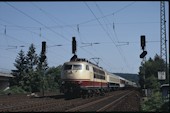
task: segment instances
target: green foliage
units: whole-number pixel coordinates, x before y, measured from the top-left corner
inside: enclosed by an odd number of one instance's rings
[[[20,81],[22,78],[26,73],[25,71],[26,67],[26,61],[24,51],[21,50],[18,54],[17,58],[16,59],[14,65],[16,68],[16,70],[12,70],[12,74],[16,77],[11,79],[10,80],[10,85],[21,85],[21,82]]]
[[[13,70],[12,73],[15,77],[10,80],[10,85],[12,86],[14,85],[21,86],[21,88],[28,92],[39,91],[39,86],[38,82],[40,81],[40,78],[37,73],[36,70],[37,65],[38,61],[38,57],[36,53],[35,52],[35,48],[33,44],[31,44],[29,48],[29,51],[28,51],[26,56],[25,56],[23,51],[21,50],[18,55],[18,56],[15,61],[14,65],[16,68],[16,70]]]
[[[169,112],[169,102],[170,101],[166,102],[161,106],[160,111],[163,112]]]
[[[159,92],[155,92],[150,96],[152,97],[148,98],[149,99],[143,102],[141,107],[142,109],[142,111],[159,111],[159,110],[161,107],[163,103],[163,101],[161,97],[161,93]]]
[[[156,92],[160,91],[160,84],[157,78],[153,75],[147,78],[146,79],[146,80],[145,84],[148,89],[152,89],[153,92]]]
[[[44,86],[45,90],[52,90],[52,91],[58,88],[60,80],[61,65],[55,68],[55,67],[50,68],[48,67],[47,58],[46,58],[43,63],[41,60],[42,55],[41,52],[39,56],[37,56],[36,51],[36,50],[33,44],[31,44],[27,53],[26,56],[22,50],[19,52],[14,64],[14,65],[16,68],[16,70],[13,70],[12,73],[15,77],[10,79],[10,86],[14,86],[15,85],[19,87],[25,91],[30,92],[41,92]]]
[[[28,72],[33,71],[34,71],[37,66],[38,58],[37,53],[36,55],[35,51],[36,53],[34,45],[32,43],[31,46],[30,45],[29,50],[26,57],[27,65]]]
[[[45,78],[47,85],[48,83],[47,88],[50,90],[55,90],[59,88],[60,82],[61,81],[60,78],[61,68],[62,66],[61,65],[55,68],[56,67],[53,67],[49,68],[46,72],[46,77],[45,75],[46,80]]]
[[[154,59],[150,58],[148,59],[150,60],[146,61],[143,65],[142,63],[139,69],[139,82],[142,89],[144,87],[144,83],[147,83],[145,82],[144,81],[144,74],[146,79],[152,76],[154,76],[156,79],[158,76],[158,71],[163,71],[165,70],[165,66],[166,66],[165,62],[162,58],[157,55],[155,55]],[[167,83],[168,80],[169,82],[169,76],[168,79],[162,83]],[[148,87],[150,87],[149,84],[145,87],[147,88]]]
[[[141,88],[144,88],[144,83],[146,89],[150,89],[152,92],[151,91],[151,96],[146,98],[149,100],[144,101],[141,105],[142,111],[161,111],[161,108],[163,104],[162,96],[160,92],[160,85],[161,85],[159,80],[158,79],[158,71],[165,71],[165,67],[166,65],[164,60],[157,55],[155,55],[154,59],[151,58],[143,64],[142,63],[140,67],[139,70],[140,68],[139,77],[139,82],[141,86]],[[168,80],[169,82],[169,77],[167,77],[167,81],[164,81],[165,84]],[[144,78],[144,72],[145,74],[145,81]]]
[[[13,86],[11,87],[10,88],[10,89],[4,91],[0,91],[0,94],[14,94],[27,93],[27,92],[20,87],[18,86]]]
[[[31,79],[30,78],[30,82],[31,92],[39,92],[41,88],[41,75],[36,71],[34,72],[29,75]]]
[[[38,57],[36,53],[35,48],[33,44],[31,44],[30,48],[29,46],[29,51],[27,52],[26,61],[26,70],[27,74],[23,77],[23,88],[27,91],[34,92],[38,92],[40,89],[40,83],[39,85],[40,79],[39,74],[37,74],[36,69],[38,61]]]
[[[42,54],[40,54],[38,58],[37,67],[36,66],[37,71],[47,70],[49,67],[48,68],[47,58],[43,61],[45,62],[41,62],[42,56]]]

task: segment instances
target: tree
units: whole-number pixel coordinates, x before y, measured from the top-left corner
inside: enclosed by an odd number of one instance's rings
[[[42,53],[41,53],[38,58],[38,64],[36,68],[36,70],[38,75],[36,76],[39,76],[39,85],[42,86],[38,89],[41,90],[42,89],[43,93],[45,88],[46,90],[47,84],[45,78],[45,74],[46,70],[50,67],[48,67],[47,59],[46,57],[42,63],[42,57],[43,57]]]
[[[141,109],[142,107],[142,111],[153,111],[151,112],[156,111],[160,111],[160,109],[163,104],[162,98],[161,97],[161,93],[159,92],[155,92],[150,96],[152,97],[148,98],[148,100],[143,102],[142,105]]]
[[[60,65],[56,67],[53,67],[49,68],[46,72],[46,77],[45,75],[48,86],[48,90],[49,89],[55,90],[58,89],[60,85],[61,79],[60,74],[61,76],[61,67],[63,66]]]
[[[158,78],[158,71],[163,71],[165,70],[165,66],[166,66],[165,62],[162,58],[157,55],[155,55],[154,59],[151,58],[143,64],[141,65],[139,69],[140,69],[139,76],[139,82],[142,88],[145,88],[143,87],[145,83],[146,88],[145,86],[146,89],[150,89],[151,90],[151,94],[148,98],[147,96],[147,100],[142,103],[142,107],[141,107],[143,111],[159,111],[163,103],[162,98],[160,91],[160,84]],[[145,81],[143,76],[144,75],[145,72]],[[166,82],[165,80],[164,83]]]
[[[164,71],[166,65],[164,60],[156,54],[154,58],[155,59],[149,58],[148,62],[147,60],[144,64],[140,64],[142,65],[139,67],[140,72],[139,70],[139,82],[141,86],[142,89],[144,85],[144,72],[145,74],[145,79],[149,78],[149,77],[153,76],[157,78],[158,78],[158,71]],[[168,81],[169,81],[169,76],[166,81],[162,82],[165,83]],[[146,89],[148,86],[147,84],[147,86]]]
[[[33,44],[31,44],[27,53],[26,60],[26,66],[27,64],[26,68],[27,67],[26,71],[27,73],[25,77],[24,75],[24,89],[26,89],[26,91],[34,92],[37,91],[37,84],[36,86],[37,81],[36,80],[40,77],[37,77],[37,73],[35,72],[36,70],[37,65],[38,61],[38,57],[36,53],[35,48]]]
[[[146,78],[146,83],[145,81],[146,86],[148,89],[152,89],[153,94],[155,92],[161,91],[160,90],[160,84],[157,78],[153,75],[151,76]]]
[[[15,61],[14,65],[16,68],[16,70],[13,70],[12,73],[15,77],[15,78],[10,80],[11,85],[15,85],[23,87],[21,88],[28,92],[38,92],[45,88],[48,90],[53,90],[58,88],[61,81],[60,78],[61,68],[62,66],[55,67],[49,68],[48,65],[47,58],[46,56],[44,61],[42,61],[42,53],[38,56],[37,57],[36,50],[33,44],[31,44],[27,53],[25,57],[24,51],[21,50],[18,55]]]
[[[30,45],[29,50],[27,54],[26,58],[28,70],[28,72],[32,71],[30,72],[35,71],[35,69],[37,66],[38,61],[38,57],[36,53],[35,48],[33,44],[31,44],[31,47]]]
[[[43,63],[42,60],[41,60],[43,56],[41,53],[38,58],[38,63],[37,61],[38,64],[36,68],[37,71],[46,70],[50,67],[48,67],[47,59],[46,57]]]
[[[26,58],[23,50],[19,50],[21,51],[18,53],[17,59],[16,57],[14,65],[16,68],[16,70],[12,70],[12,75],[16,76],[15,77],[11,79],[10,80],[10,84],[11,86],[16,85],[24,87],[22,86],[24,86],[23,81],[23,79],[26,74]]]

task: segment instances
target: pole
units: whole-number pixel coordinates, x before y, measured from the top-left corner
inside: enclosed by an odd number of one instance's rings
[[[44,79],[45,73],[45,69],[42,69],[43,73],[43,98],[44,96]],[[42,62],[42,64],[43,64],[43,63]],[[42,65],[42,67],[43,67],[43,66]]]
[[[41,63],[41,67],[42,77],[43,75],[42,80],[42,94],[44,97],[44,81],[45,71],[45,67],[43,70],[43,65],[46,58],[46,54],[45,56],[46,50],[46,42],[44,40],[42,43],[42,48],[41,57],[41,61],[40,59]]]
[[[146,60],[146,57],[145,57],[147,53],[148,52],[144,49],[146,49],[145,46],[146,46],[145,35],[141,35],[140,40],[141,38],[140,42],[141,40],[141,47],[143,51],[140,55],[140,58],[142,58],[142,63],[145,64]],[[146,77],[145,73],[146,75],[145,69],[146,71],[145,66],[145,65],[143,65],[143,69],[144,71],[143,75],[144,83],[144,92],[146,97],[147,95],[147,91],[145,85],[145,75]]]
[[[145,78],[146,74],[145,76],[146,72],[145,66],[143,66],[144,68],[144,76],[143,74],[144,82],[144,91],[146,96],[147,96],[147,92],[145,84]],[[144,65],[146,61],[146,57],[144,57],[143,59],[143,63]]]

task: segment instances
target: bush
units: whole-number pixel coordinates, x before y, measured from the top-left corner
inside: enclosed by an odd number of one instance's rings
[[[3,91],[1,89],[0,94],[15,94],[24,93],[28,93],[20,87],[16,86],[13,86],[11,87],[7,90]]]
[[[152,97],[148,97],[148,100],[144,101],[144,102],[141,107],[142,107],[142,111],[159,111],[159,110],[161,107],[163,103],[161,96],[161,93],[159,92],[155,92],[150,96]]]
[[[169,101],[167,102],[165,102],[161,107],[160,111],[163,112],[168,112],[169,110]]]

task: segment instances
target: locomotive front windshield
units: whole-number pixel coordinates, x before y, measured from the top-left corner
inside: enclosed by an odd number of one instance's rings
[[[81,70],[82,69],[82,65],[73,65],[73,70]]]
[[[66,65],[64,66],[64,70],[81,70],[82,69],[82,65],[81,65],[75,64],[77,65]]]
[[[64,70],[71,70],[72,69],[72,65],[65,65],[64,68]]]

